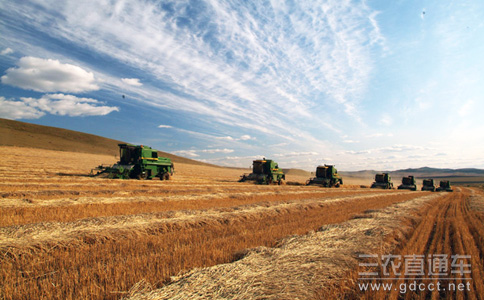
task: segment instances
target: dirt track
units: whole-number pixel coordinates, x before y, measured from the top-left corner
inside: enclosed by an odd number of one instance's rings
[[[112,163],[116,158],[108,156],[10,147],[0,147],[0,155],[4,158],[0,163],[0,209],[2,216],[0,223],[0,297],[8,299],[25,298],[46,298],[69,299],[82,298],[115,299],[125,296],[133,286],[154,288],[161,287],[173,276],[196,267],[207,267],[239,259],[248,248],[281,245],[281,238],[302,234],[302,238],[312,240],[304,234],[329,224],[341,224],[342,228],[358,222],[371,221],[375,212],[386,209],[391,211],[381,229],[390,240],[399,226],[405,229],[405,238],[398,238],[399,244],[387,240],[388,249],[398,249],[396,253],[452,251],[462,250],[472,256],[474,286],[469,298],[482,292],[482,274],[473,267],[482,269],[482,218],[484,207],[481,193],[473,189],[466,189],[449,194],[361,189],[358,183],[345,182],[345,187],[338,189],[327,189],[292,185],[280,186],[262,186],[236,182],[244,170],[177,164],[175,177],[170,181],[112,180],[86,177],[90,169],[102,163]],[[355,245],[347,243],[347,256],[340,261],[343,265],[350,261],[355,262]],[[314,282],[311,296],[319,295],[322,288],[328,288],[327,282]],[[333,265],[344,277],[349,278],[355,274],[342,265]],[[340,237],[335,233],[323,247],[329,249]],[[359,241],[370,251],[375,240]],[[307,179],[295,176],[287,180],[303,182]],[[335,284],[330,293],[343,293]],[[354,290],[349,294],[372,297]],[[318,270],[325,269],[324,262],[316,266]],[[418,213],[428,214],[429,218],[418,217]],[[440,204],[426,207],[427,202]],[[354,234],[362,229],[355,225]],[[439,243],[443,238],[447,243]]]
[[[404,295],[404,299],[414,299],[418,297],[422,299],[437,299],[441,298],[464,299],[482,299],[484,295],[484,268],[483,264],[484,242],[484,197],[482,193],[470,188],[457,188],[457,192],[445,194],[423,212],[425,216],[421,219],[407,238],[398,245],[393,254],[403,257],[407,255],[423,255],[425,259],[425,265],[424,272],[427,276],[408,276],[403,271],[393,283],[395,287],[415,281],[419,284],[430,285],[433,290],[427,288],[423,291],[409,291]],[[367,292],[363,297],[370,299],[381,299],[385,298],[396,299],[402,296],[399,289],[394,289],[390,292]],[[432,270],[435,255],[439,255],[448,267],[441,269],[439,276],[427,275],[437,270]],[[457,285],[461,284],[462,289],[451,290],[449,283]],[[457,259],[453,264],[452,255]],[[422,281],[422,277],[431,277]],[[427,258],[431,259],[430,264]],[[441,286],[440,291],[437,286]]]

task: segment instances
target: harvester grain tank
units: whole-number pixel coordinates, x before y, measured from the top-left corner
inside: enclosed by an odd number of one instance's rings
[[[310,178],[306,183],[306,185],[321,185],[324,187],[338,187],[344,183],[341,177],[338,173],[336,168],[332,165],[325,165],[323,166],[318,166],[316,169],[316,177]]]
[[[423,185],[421,189],[423,191],[430,191],[434,192],[435,191],[434,180],[432,179],[424,179],[423,181]]]
[[[398,186],[398,189],[408,189],[414,191],[416,191],[417,188],[416,183],[414,176],[408,176],[402,178],[402,184]]]
[[[252,173],[242,175],[240,181],[238,182],[253,181],[260,184],[270,184],[275,183],[280,184],[284,184],[285,175],[276,162],[272,160],[263,158],[262,160],[253,160]]]
[[[371,186],[371,188],[392,189],[393,189],[393,183],[391,182],[391,178],[388,173],[383,173],[379,174],[376,174],[375,177],[375,181]]]
[[[436,190],[437,192],[444,191],[449,192],[453,192],[453,189],[452,189],[449,181],[445,180],[441,181],[440,182],[439,188],[438,186]]]
[[[152,179],[157,177],[161,180],[169,180],[174,172],[174,165],[170,158],[162,157],[158,157],[158,151],[147,146],[128,144],[118,144],[120,152],[120,160],[115,164],[111,166],[105,166],[101,165],[91,171],[92,176],[99,176],[101,175],[109,178],[124,179]],[[96,170],[97,174],[93,175]]]

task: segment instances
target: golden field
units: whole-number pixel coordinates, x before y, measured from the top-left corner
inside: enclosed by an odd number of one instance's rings
[[[475,188],[455,188],[455,193],[435,193],[359,188],[372,183],[357,179],[345,180],[344,187],[331,189],[302,185],[308,177],[288,175],[286,180],[295,184],[267,186],[236,182],[245,170],[175,162],[175,174],[170,181],[113,180],[86,176],[92,167],[116,162],[115,156],[4,146],[0,146],[0,298],[7,299],[327,299],[335,298],[366,299],[440,299],[481,299],[484,294],[483,273],[484,196],[482,190]],[[395,291],[377,293],[360,291],[357,287],[362,253],[406,255],[421,254],[467,254],[472,286],[471,291],[443,292],[432,291],[400,293]],[[396,284],[409,279],[402,277],[394,279]]]

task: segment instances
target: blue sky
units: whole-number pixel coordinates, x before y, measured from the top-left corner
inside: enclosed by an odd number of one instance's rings
[[[248,167],[253,159],[262,157],[273,158],[284,168],[294,167],[312,170],[319,164],[335,164],[339,170],[391,170],[410,167],[484,167],[484,1],[460,1],[223,1],[211,0],[189,1],[47,1],[7,1],[0,1],[0,117],[81,131],[130,142],[149,145],[160,150],[220,165]]]

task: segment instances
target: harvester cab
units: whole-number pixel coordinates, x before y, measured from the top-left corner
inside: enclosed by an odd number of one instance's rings
[[[96,171],[98,172],[94,176],[104,175],[104,176],[109,178],[128,179],[132,178],[143,179],[151,179],[158,177],[162,180],[169,180],[174,172],[174,166],[170,158],[158,157],[158,151],[147,146],[127,144],[118,144],[120,152],[120,160],[115,164],[111,166],[99,166],[95,169],[91,170],[91,175]]]
[[[275,183],[279,184],[284,184],[285,175],[276,162],[272,160],[263,158],[262,160],[254,160],[252,167],[252,173],[242,175],[240,181],[238,182],[253,181],[260,184],[270,184]]]
[[[452,189],[449,181],[445,180],[444,181],[440,181],[440,183],[439,188],[438,186],[436,190],[437,192],[444,191],[449,192],[453,192],[453,189]]]
[[[402,178],[402,184],[398,186],[398,189],[408,189],[414,191],[416,191],[417,188],[416,183],[414,176],[408,176]]]
[[[332,165],[325,165],[323,166],[318,166],[316,169],[316,177],[310,178],[306,183],[306,185],[321,185],[324,187],[338,187],[344,183],[341,177],[338,173],[336,168]]]
[[[421,189],[423,191],[430,191],[434,192],[436,188],[435,188],[434,184],[434,180],[432,179],[424,179],[423,181],[423,185]]]
[[[371,188],[392,189],[393,189],[393,183],[391,182],[391,178],[388,173],[383,173],[379,174],[376,174],[375,177],[375,181],[371,186]]]

